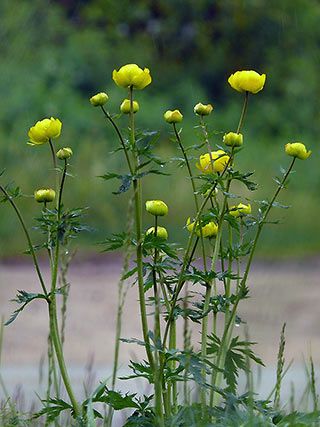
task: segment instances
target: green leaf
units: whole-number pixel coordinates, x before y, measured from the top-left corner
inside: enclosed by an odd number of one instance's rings
[[[121,184],[118,190],[119,191],[113,192],[113,194],[118,195],[127,191],[128,191],[131,185],[133,177],[129,174],[127,174],[122,176],[121,177]]]
[[[72,406],[66,402],[61,399],[57,398],[51,398],[47,400],[42,400],[43,404],[47,405],[46,406],[32,417],[34,419],[38,418],[44,415],[46,415],[49,422],[53,422],[60,414],[63,410],[68,410],[72,411]]]
[[[139,408],[139,407],[138,403],[133,400],[136,395],[137,394],[128,394],[122,395],[121,393],[114,391],[110,390],[106,390],[106,394],[104,397],[104,402],[110,405],[113,409],[118,410],[120,410],[126,408]]]
[[[128,237],[127,233],[123,232],[119,233],[114,233],[113,232],[112,237],[107,238],[103,241],[98,244],[105,245],[106,245],[102,252],[114,251],[124,246],[127,241],[127,237]]]
[[[47,298],[44,294],[38,293],[29,293],[23,290],[18,290],[18,292],[15,298],[10,301],[16,302],[21,305],[21,307],[15,310],[11,316],[8,321],[5,322],[5,326],[11,324],[30,302],[36,299],[42,299],[47,300]]]

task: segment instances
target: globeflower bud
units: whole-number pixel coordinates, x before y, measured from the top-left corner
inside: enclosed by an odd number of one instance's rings
[[[55,191],[52,189],[39,189],[34,192],[34,197],[36,201],[40,203],[51,202],[55,199]]]
[[[250,92],[254,94],[262,90],[264,86],[266,78],[266,75],[264,74],[261,75],[255,71],[251,70],[246,70],[242,71],[238,71],[233,74],[229,77],[228,82],[231,86],[233,88],[239,92]]]
[[[60,120],[52,117],[50,119],[46,118],[42,120],[37,122],[34,126],[30,128],[28,133],[29,141],[29,145],[41,145],[49,141],[49,139],[54,139],[59,137],[61,133],[62,124]]]
[[[120,111],[124,114],[129,114],[131,109],[130,106],[130,101],[129,99],[125,99],[120,106]],[[139,105],[137,101],[133,101],[133,113],[135,113],[139,111]]]
[[[94,106],[103,106],[107,101],[109,97],[108,96],[105,92],[100,92],[90,98],[90,103]]]
[[[240,216],[248,215],[251,214],[251,206],[250,204],[246,205],[242,203],[239,203],[238,205],[230,207],[229,212],[230,215],[236,218],[237,218]]]
[[[207,174],[215,172],[222,172],[226,167],[229,162],[229,156],[222,150],[218,150],[200,156],[199,161],[200,162],[196,163],[196,167],[203,173]]]
[[[311,150],[307,151],[307,150],[304,144],[299,142],[295,142],[293,143],[289,143],[285,145],[285,152],[290,156],[292,156],[302,160],[306,160],[311,154]]]
[[[151,214],[157,216],[164,216],[168,214],[168,207],[163,201],[159,200],[152,200],[146,202],[146,210]]]
[[[171,111],[173,110],[167,110],[164,114],[164,118],[166,122],[171,124],[173,123],[177,123],[182,122],[183,118],[183,116],[180,111],[176,109],[177,110]]]
[[[143,89],[151,83],[152,79],[150,75],[150,72],[148,68],[141,69],[138,65],[134,64],[128,64],[121,67],[119,71],[115,70],[113,72],[112,77],[115,83],[119,86],[125,88],[133,87],[135,89]]]
[[[202,233],[203,238],[210,237],[214,237],[217,235],[218,231],[218,225],[211,221],[211,222],[208,223],[201,227]],[[187,220],[187,228],[190,233],[192,232],[195,226],[195,222],[191,223],[190,216]],[[200,237],[201,233],[199,224],[197,224],[196,233],[197,236]]]
[[[201,103],[199,103],[195,105],[194,109],[194,113],[201,116],[205,116],[210,115],[213,110],[214,107],[210,104],[205,105]]]
[[[235,147],[240,147],[243,143],[243,135],[240,133],[228,132],[230,133],[225,134],[223,138],[223,142],[228,146]]]
[[[168,238],[168,234],[167,230],[163,227],[159,226],[157,226],[157,231],[156,236],[160,238],[162,240],[167,240]],[[147,230],[146,235],[152,234],[155,235],[155,227],[152,227]]]
[[[58,152],[56,154],[57,158],[61,160],[64,160],[70,158],[73,154],[73,152],[71,148],[69,147],[65,147],[58,150]]]

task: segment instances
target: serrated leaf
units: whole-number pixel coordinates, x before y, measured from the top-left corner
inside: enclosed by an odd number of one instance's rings
[[[20,308],[16,309],[8,320],[9,321],[6,321],[4,325],[7,326],[12,323],[30,302],[36,299],[43,299],[47,300],[47,298],[44,294],[36,293],[29,293],[23,290],[18,290],[18,292],[16,296],[12,301],[18,303],[18,304],[22,304]]]

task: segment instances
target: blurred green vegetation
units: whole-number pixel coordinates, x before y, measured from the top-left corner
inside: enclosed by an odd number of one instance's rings
[[[239,164],[242,170],[255,170],[260,189],[254,194],[242,193],[253,200],[270,196],[274,185],[272,178],[289,161],[283,152],[283,145],[290,141],[303,141],[314,153],[307,162],[297,162],[296,174],[282,200],[294,206],[289,211],[277,210],[274,215],[282,220],[282,226],[270,226],[264,233],[259,248],[261,256],[297,255],[319,252],[320,181],[318,137],[319,133],[320,3],[315,0],[217,0],[159,0],[152,2],[145,0],[94,0],[90,1],[2,0],[0,4],[0,90],[2,101],[0,105],[0,170],[7,168],[2,182],[14,181],[21,186],[23,193],[31,196],[35,188],[52,185],[54,173],[50,169],[50,153],[47,146],[31,147],[27,145],[27,131],[36,121],[47,116],[59,117],[63,123],[63,134],[56,144],[73,147],[73,177],[66,190],[66,203],[71,206],[89,206],[87,221],[94,229],[93,233],[81,237],[80,242],[87,251],[98,251],[94,243],[110,233],[121,231],[124,227],[128,194],[119,197],[111,194],[116,185],[96,178],[107,171],[126,170],[121,153],[110,155],[119,143],[99,110],[90,105],[88,98],[98,91],[106,91],[110,95],[109,110],[115,113],[127,92],[115,86],[111,78],[112,70],[126,63],[134,62],[151,70],[153,82],[147,89],[137,94],[141,109],[137,117],[139,127],[160,130],[157,152],[164,160],[179,154],[169,135],[170,127],[163,122],[162,115],[166,109],[179,108],[184,113],[183,140],[186,145],[197,142],[196,119],[193,114],[193,105],[200,101],[214,103],[215,111],[208,121],[210,128],[222,132],[236,129],[243,98],[227,84],[228,75],[239,69],[253,69],[268,74],[264,91],[250,98],[248,114],[245,125],[245,149],[240,153]],[[165,222],[170,234],[181,241],[186,237],[183,228],[187,214],[193,212],[188,179],[172,162],[168,167],[172,175],[168,177],[157,176],[145,180],[145,198],[162,198],[169,204],[171,213]],[[0,255],[12,255],[24,249],[23,235],[9,207],[2,205],[0,212]],[[38,207],[29,196],[18,200],[30,225]],[[212,144],[221,144],[221,133],[216,133]],[[121,126],[126,128],[126,118],[120,118]]]

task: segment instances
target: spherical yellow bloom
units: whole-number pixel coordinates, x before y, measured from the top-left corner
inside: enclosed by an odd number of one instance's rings
[[[248,215],[251,214],[251,206],[250,204],[246,205],[242,203],[239,203],[238,205],[230,207],[229,212],[229,214],[236,218],[237,218],[240,216]]]
[[[228,81],[232,88],[240,92],[250,92],[254,94],[262,90],[264,86],[266,78],[266,75],[264,74],[261,75],[255,71],[251,70],[245,70],[243,71],[238,71],[233,74],[229,77]]]
[[[211,114],[211,111],[212,113],[214,107],[210,104],[205,105],[201,103],[199,103],[195,105],[194,109],[194,113],[201,116],[205,116]]]
[[[60,137],[62,124],[60,120],[52,117],[49,119],[47,118],[37,122],[34,126],[30,128],[28,133],[29,139],[29,145],[40,145],[49,141],[49,139],[54,139]]]
[[[168,234],[167,230],[163,227],[159,226],[157,226],[157,237],[158,237],[163,240],[167,240],[168,238]],[[148,229],[146,233],[147,235],[151,234],[155,234],[155,227],[152,227]]]
[[[34,192],[34,197],[37,202],[41,203],[48,202],[52,202],[55,198],[55,191],[52,189],[39,189]]]
[[[302,160],[306,160],[311,154],[311,153],[310,149],[308,152],[304,144],[299,142],[294,142],[296,143],[289,143],[285,145],[285,152],[289,155],[295,157],[296,157]]]
[[[150,74],[150,72],[148,68],[141,69],[138,65],[134,64],[128,64],[121,67],[119,71],[115,70],[113,72],[112,77],[115,83],[119,86],[125,88],[132,87],[135,89],[143,89],[150,84],[152,80]]]
[[[129,99],[125,99],[120,106],[120,111],[124,114],[129,114],[130,112],[130,101]],[[133,101],[133,113],[135,113],[139,111],[139,105],[137,101]]]
[[[196,163],[196,167],[202,172],[206,174],[212,173],[215,172],[222,172],[225,168],[229,162],[230,157],[222,150],[217,150],[210,153],[206,153],[206,154],[200,156],[199,161],[200,162]]]
[[[94,106],[103,106],[107,101],[109,97],[108,96],[105,92],[100,92],[90,98],[90,103]]]
[[[243,143],[243,135],[240,133],[228,132],[230,133],[225,134],[223,138],[223,142],[228,146],[237,147],[241,146]]]
[[[214,237],[217,235],[218,231],[218,225],[217,225],[212,221],[208,223],[201,227],[202,233],[203,238],[210,237]],[[195,226],[195,222],[191,222],[190,217],[187,220],[187,228],[190,233],[192,232]],[[198,224],[196,230],[196,234],[199,238],[201,235],[200,227]]]
[[[163,216],[168,214],[168,207],[163,201],[159,200],[151,200],[146,202],[146,210],[151,214],[157,216]]]
[[[182,122],[183,118],[183,117],[182,113],[178,110],[177,109],[175,110],[167,110],[164,114],[164,118],[166,122],[171,124],[173,123],[177,123]]]
[[[56,154],[57,158],[61,160],[64,160],[70,158],[73,154],[73,152],[71,148],[69,147],[65,147],[58,150],[58,152]]]

